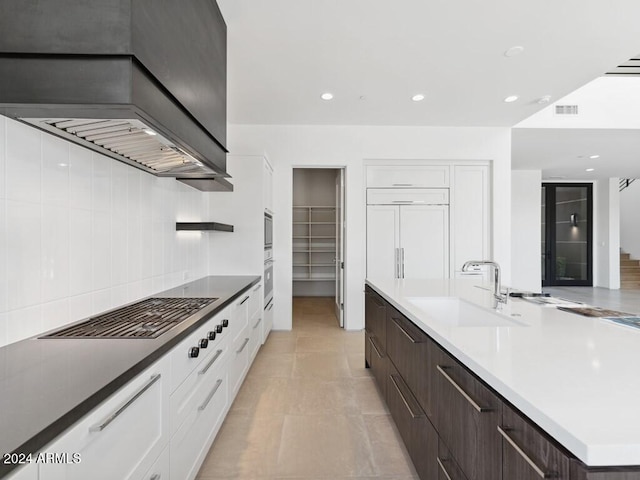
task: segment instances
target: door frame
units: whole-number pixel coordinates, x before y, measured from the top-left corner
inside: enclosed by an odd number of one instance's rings
[[[545,249],[542,253],[544,258],[544,275],[542,278],[542,286],[593,286],[593,183],[589,182],[567,182],[563,183],[549,182],[543,182],[541,186],[545,191],[543,219],[545,227],[543,232],[545,244]],[[556,267],[554,259],[556,258],[555,227],[556,222],[555,195],[555,187],[580,187],[587,188],[587,279],[583,280],[556,280]],[[550,208],[552,204],[554,208]]]

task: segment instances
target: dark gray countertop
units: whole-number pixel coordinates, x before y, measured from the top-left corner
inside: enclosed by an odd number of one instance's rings
[[[0,479],[16,466],[2,462],[5,452],[35,453],[55,438],[168,351],[190,333],[229,304],[242,293],[260,281],[260,276],[209,276],[149,297],[217,297],[218,300],[175,328],[155,339],[43,339],[34,337],[0,348]]]

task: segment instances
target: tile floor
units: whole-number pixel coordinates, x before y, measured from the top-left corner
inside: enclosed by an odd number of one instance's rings
[[[338,327],[333,311],[333,298],[295,297],[293,307],[293,330],[289,332],[272,332],[260,351],[198,475],[197,480],[239,479],[244,480],[262,479],[353,480],[406,480],[418,478],[393,422],[368,370],[364,368],[364,332],[347,332]]]

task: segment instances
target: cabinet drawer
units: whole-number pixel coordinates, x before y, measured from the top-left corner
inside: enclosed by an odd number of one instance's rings
[[[150,468],[169,440],[168,424],[169,406],[168,359],[165,357],[126,385],[52,444],[46,447],[46,451],[71,454],[78,453],[82,459],[79,463],[61,464],[40,464],[40,480],[111,480],[115,479],[138,480]]]
[[[438,435],[406,384],[390,364],[389,369],[390,373],[387,379],[387,403],[392,417],[398,429],[421,480],[436,479],[438,474],[436,461],[438,445]]]
[[[503,458],[503,479],[516,478],[520,480],[538,480],[542,478],[552,478],[560,480],[570,480],[570,459],[550,441],[533,425],[505,405],[503,407],[502,422],[497,428],[502,438]]]
[[[386,393],[388,369],[387,364],[388,360],[380,346],[377,343],[374,336],[367,335],[367,340],[371,351],[370,358],[370,368],[378,386],[378,387],[386,401]]]
[[[368,166],[366,174],[367,176],[367,187],[389,187],[400,188],[448,187],[450,167],[446,165],[435,165],[426,166],[422,165],[412,166],[391,165],[387,166]]]
[[[441,189],[432,188],[424,189],[373,189],[369,188],[367,191],[367,205],[410,205],[415,204],[419,205],[436,204],[436,205],[449,204],[449,191],[447,188]]]
[[[250,296],[251,291],[247,290],[238,297],[233,305],[229,307],[229,333],[234,342],[237,337],[245,328],[249,322],[249,310],[251,295]]]
[[[248,301],[249,302],[248,309],[248,316],[250,319],[257,315],[262,309],[262,284],[260,283],[253,286],[249,292],[250,297]]]
[[[223,319],[230,319],[231,307],[227,307],[212,318],[172,349],[170,356],[171,357],[172,385],[171,391],[173,391],[197,368],[209,361],[211,357],[219,348],[225,348],[231,339],[230,327],[223,328]],[[191,349],[198,346],[198,357],[190,356]],[[199,348],[199,344],[202,339],[207,339],[207,348]]]
[[[431,378],[428,374],[429,368],[435,361],[432,354],[435,345],[427,335],[405,317],[392,307],[387,307],[387,347],[386,352],[389,358],[417,399],[421,407],[428,415],[432,417],[433,407],[433,391]]]
[[[438,455],[436,460],[436,464],[438,469],[438,480],[468,480],[456,462],[454,458],[442,440],[439,440],[438,449]],[[518,480],[520,479],[514,478],[508,480]],[[496,480],[501,477],[496,477]]]
[[[255,357],[262,343],[263,333],[262,334],[263,324],[263,315],[256,315],[252,320],[250,325],[251,331],[249,332],[250,336],[249,343],[247,347],[249,350],[249,363],[251,363]]]
[[[171,395],[170,403],[171,407],[171,432],[172,434],[184,423],[187,418],[195,413],[198,408],[205,400],[208,393],[213,387],[218,378],[221,378],[223,371],[227,368],[226,364],[229,357],[229,348],[228,343],[220,348],[216,347],[209,359],[191,373],[185,381]]]
[[[251,327],[246,327],[237,337],[231,347],[228,372],[229,372],[229,384],[230,398],[234,399],[237,392],[241,385],[249,366],[249,346],[252,331]]]
[[[502,463],[502,442],[496,426],[501,422],[502,401],[455,360],[438,347],[433,373],[436,394],[434,405],[434,424],[440,436],[467,477],[476,480],[499,480]]]
[[[170,479],[170,449],[168,444],[159,456],[156,461],[150,469],[142,476],[142,480],[157,480]]]
[[[386,302],[378,295],[369,289],[365,290],[365,330],[373,337],[377,340],[377,346],[386,349]]]
[[[172,437],[170,445],[170,462],[171,474],[170,479],[181,479],[190,480],[194,479],[214,439],[218,432],[228,408],[229,401],[228,380],[225,367],[212,376],[206,389],[201,389],[199,402]]]

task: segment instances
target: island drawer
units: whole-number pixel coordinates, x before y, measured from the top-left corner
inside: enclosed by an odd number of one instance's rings
[[[508,406],[503,406],[502,420],[497,429],[502,438],[503,456],[503,479],[536,480],[542,478],[553,478],[559,480],[568,480],[570,476],[570,459],[545,436],[539,429]]]
[[[367,333],[376,339],[376,345],[384,351],[386,348],[386,303],[380,296],[367,287],[365,291],[365,329]]]
[[[435,396],[433,421],[437,431],[466,476],[475,480],[495,480],[501,478],[502,456],[502,448],[501,437],[496,427],[501,422],[502,401],[478,379],[442,349],[438,347],[431,373],[434,377]]]
[[[430,417],[433,413],[433,391],[431,377],[426,373],[434,362],[434,349],[437,348],[433,341],[420,329],[394,308],[387,306],[387,347],[386,351],[389,358],[419,402],[421,407]]]

